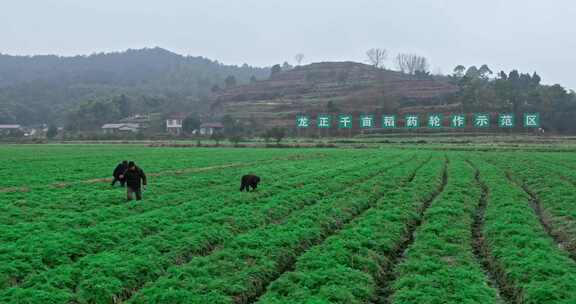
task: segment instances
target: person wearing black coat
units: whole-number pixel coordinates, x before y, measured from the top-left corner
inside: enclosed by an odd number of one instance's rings
[[[121,187],[123,187],[125,186],[125,182],[124,178],[120,178],[121,175],[127,170],[128,166],[128,160],[127,162],[126,160],[121,163],[117,165],[113,172],[113,180],[111,185],[113,186],[117,183],[115,182],[120,182]]]
[[[127,187],[127,200],[131,201],[133,197],[134,193],[137,201],[142,200],[142,188],[147,186],[147,180],[146,176],[144,172],[141,168],[137,167],[133,161],[128,162],[128,168],[120,177],[124,179],[126,183]]]

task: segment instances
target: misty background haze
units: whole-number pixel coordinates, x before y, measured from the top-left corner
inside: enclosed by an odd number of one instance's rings
[[[3,1],[0,13],[0,53],[18,55],[50,54],[72,55],[125,50],[125,49],[159,46],[181,54],[207,57],[228,64],[247,64],[259,66],[270,66],[287,60],[294,65],[294,54],[305,53],[304,63],[348,60],[365,62],[365,50],[374,47],[385,48],[391,53],[385,67],[394,68],[392,57],[399,52],[410,52],[428,57],[431,63],[431,71],[449,74],[457,64],[465,66],[487,64],[495,71],[519,68],[526,72],[538,71],[545,83],[559,83],[571,89],[576,88],[576,77],[571,69],[576,63],[573,53],[576,43],[573,37],[575,25],[576,3],[567,0],[549,1],[492,0],[477,2],[448,0],[440,1],[411,0],[407,1],[306,1],[302,0],[280,1],[225,1],[221,0],[205,1],[143,1],[129,0],[123,1],[21,0],[17,1]]]

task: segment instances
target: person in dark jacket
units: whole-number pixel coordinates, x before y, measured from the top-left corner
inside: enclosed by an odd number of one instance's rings
[[[113,186],[117,183],[115,182],[120,182],[121,187],[124,187],[125,185],[125,180],[122,178],[119,177],[128,169],[128,161],[124,160],[123,162],[117,165],[113,172],[113,180],[111,185]]]
[[[132,160],[128,164],[128,169],[120,177],[125,179],[127,187],[127,200],[130,201],[132,200],[134,193],[137,201],[142,200],[142,188],[146,189],[145,188],[147,184],[147,179],[145,174],[143,170],[137,166]]]

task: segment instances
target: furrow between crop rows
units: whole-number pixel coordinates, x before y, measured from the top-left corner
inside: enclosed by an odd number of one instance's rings
[[[572,182],[576,180],[576,173],[569,170],[555,168],[548,163],[543,165],[539,162],[531,162],[525,160],[518,166],[514,167],[507,164],[504,166],[509,173],[509,177],[527,193],[530,198],[530,204],[534,211],[538,216],[542,225],[552,238],[553,237],[560,247],[566,251],[572,259],[576,261],[576,206],[571,203],[576,196],[576,188]]]
[[[387,299],[381,298],[380,303],[408,304],[413,303],[461,303],[466,302],[487,304],[496,302],[496,292],[488,283],[488,279],[473,253],[471,226],[473,222],[473,215],[481,195],[480,189],[474,186],[474,170],[464,161],[453,158],[447,170],[450,180],[431,205],[425,211],[421,217],[421,224],[414,232],[414,241],[408,248],[402,260],[394,270],[395,278],[391,285],[391,292]]]
[[[284,273],[267,288],[267,292],[259,299],[258,303],[365,303],[375,298],[378,282],[383,280],[390,256],[394,255],[401,242],[406,228],[405,224],[409,219],[417,216],[417,211],[425,200],[436,192],[441,184],[442,160],[436,158],[419,169],[417,175],[413,174],[402,186],[381,197],[371,209],[345,226],[342,230],[326,239],[322,244],[311,248],[297,259],[294,271]]]
[[[73,228],[78,229],[91,227],[100,224],[122,220],[130,216],[141,215],[151,211],[156,211],[163,208],[174,208],[184,203],[204,198],[215,192],[222,193],[229,197],[236,194],[238,183],[236,179],[232,182],[225,176],[241,176],[241,171],[228,171],[222,174],[195,176],[183,180],[177,179],[154,181],[156,187],[166,188],[159,194],[154,192],[147,196],[145,204],[135,203],[126,204],[123,200],[125,195],[109,188],[103,189],[91,189],[91,192],[67,201],[66,205],[76,205],[79,200],[97,200],[101,202],[102,207],[87,211],[60,213],[48,212],[49,216],[43,219],[36,212],[32,217],[27,210],[32,207],[18,208],[19,212],[32,221],[34,219],[35,223],[29,223],[25,221],[16,221],[17,225],[0,225],[0,240],[4,242],[16,241],[23,235],[27,235],[42,231],[48,231],[53,232]],[[297,163],[289,163],[281,165],[273,164],[252,168],[260,173],[279,178],[270,181],[264,180],[265,187],[263,191],[259,191],[255,196],[267,196],[274,188],[296,186],[301,184],[302,173],[297,169]],[[312,168],[327,169],[338,160],[322,160],[315,163],[307,164]],[[8,217],[10,221],[15,221],[13,212],[5,212],[0,217],[4,218]],[[121,203],[111,203],[110,195],[114,197]],[[227,180],[221,185],[217,184],[221,180]],[[213,205],[217,205],[222,200],[216,200]],[[313,175],[317,172],[306,172]],[[112,192],[108,195],[103,195],[103,193]],[[195,187],[189,187],[190,182]]]
[[[221,303],[226,302],[247,303],[263,292],[270,281],[289,268],[293,261],[310,247],[321,242],[338,231],[341,227],[372,207],[375,199],[400,185],[399,181],[386,181],[379,175],[361,183],[336,197],[324,199],[313,206],[279,224],[247,233],[237,237],[213,255],[197,258],[179,268],[174,268],[165,276],[153,284],[148,285],[134,296],[131,302],[140,303],[158,302],[171,303],[178,302],[178,298],[185,295],[189,302],[212,302]],[[411,172],[419,165],[396,166],[387,172],[392,178],[399,178],[403,181],[411,177]]]
[[[124,194],[117,190],[106,185],[84,185],[75,189],[64,189],[52,190],[49,195],[40,196],[35,193],[28,193],[12,196],[11,201],[0,206],[0,223],[7,225],[11,223],[18,224],[35,223],[58,212],[56,219],[71,218],[78,221],[78,214],[88,214],[92,218],[96,211],[100,214],[102,207],[109,207],[111,201],[117,203],[113,208],[123,203]],[[222,180],[236,172],[239,177],[245,168],[224,170],[211,174],[202,174],[202,179],[194,182],[194,188],[187,188],[192,198],[205,196],[212,187],[223,191],[237,188],[238,182],[235,178],[234,182],[227,181],[223,183],[214,185],[216,181]],[[164,196],[171,196],[176,191],[182,192],[182,188],[179,182],[184,177],[180,175],[167,175],[163,178],[150,181],[151,186],[156,189],[149,194],[152,199],[160,199]],[[279,165],[271,161],[256,163],[252,169],[263,168],[279,169],[270,173],[275,175],[282,171],[282,167],[290,168],[291,164],[303,163],[307,160],[294,160],[292,161],[285,161]],[[45,230],[55,230],[51,227],[41,227]],[[330,163],[328,159],[320,159],[324,163]],[[66,223],[62,226],[69,227],[72,223]]]
[[[262,220],[256,220],[252,215],[252,221],[247,222],[243,220],[235,223],[228,223],[228,216],[233,216],[239,220],[242,219],[243,215],[254,214],[251,210],[250,205],[247,205],[246,212],[242,212],[239,206],[230,209],[230,215],[220,218],[216,215],[212,215],[204,219],[203,224],[198,222],[188,226],[182,226],[182,228],[193,229],[193,231],[188,230],[180,231],[176,229],[176,236],[167,233],[157,240],[170,240],[185,232],[189,240],[184,240],[180,246],[191,246],[191,251],[200,254],[209,252],[214,246],[215,242],[221,242],[225,239],[229,238],[242,229],[247,229],[261,225],[262,221],[270,217],[279,217],[288,214],[293,210],[298,208],[297,205],[291,205],[290,201],[296,201],[304,205],[313,203],[315,199],[301,199],[301,197],[287,192],[285,196],[289,205],[285,208],[276,210],[272,213],[270,208],[277,208],[278,204],[272,201],[270,206],[264,205],[261,212]],[[109,268],[113,272],[119,265],[108,265],[106,260],[111,258],[113,260],[118,256],[118,263],[123,264],[130,273],[131,267],[137,269],[140,262],[134,259],[142,254],[141,250],[148,250],[157,254],[156,262],[152,261],[146,261],[145,264],[151,263],[156,265],[146,272],[148,276],[154,277],[162,274],[162,268],[167,267],[173,261],[181,260],[183,255],[189,256],[186,254],[176,254],[173,249],[163,248],[167,245],[157,242],[156,238],[152,238],[150,244],[135,244],[136,247],[132,248],[128,247],[115,253],[110,251],[98,256],[88,256],[86,260],[82,259],[78,261],[77,266],[72,268],[66,265],[54,271],[50,271],[43,275],[31,280],[31,284],[45,282],[60,284],[51,281],[51,277],[58,276],[69,272],[76,273],[75,285],[79,284],[81,290],[87,293],[89,288],[99,288],[91,285],[95,280],[88,276],[84,278],[84,272],[76,272],[88,268],[98,267]],[[126,282],[127,286],[137,286],[152,279],[145,278],[144,281],[135,282],[131,281]],[[326,189],[323,191],[316,191],[318,197],[328,193]],[[204,233],[202,231],[208,231],[219,232],[212,235]],[[313,193],[313,188],[308,187],[309,190],[303,190],[304,192]],[[338,187],[339,183],[333,183],[334,190]],[[232,224],[231,229],[222,229]],[[169,250],[165,253],[157,252],[158,250],[164,251]],[[407,160],[396,164],[397,167]],[[133,254],[138,254],[133,258],[129,258]],[[126,271],[120,269],[121,273]],[[319,181],[316,177],[315,182]]]
[[[236,188],[233,194],[227,194],[232,200],[223,200],[219,207],[215,208],[211,200],[205,200],[208,210],[199,214],[199,207],[204,205],[199,201],[188,203],[190,207],[188,211],[180,206],[178,210],[174,209],[159,209],[155,214],[146,214],[138,218],[131,218],[129,222],[121,221],[114,223],[104,223],[95,227],[101,229],[79,230],[71,231],[64,235],[56,233],[50,239],[45,235],[32,235],[28,237],[37,241],[33,242],[26,242],[22,240],[18,243],[13,244],[14,248],[21,248],[19,260],[26,261],[37,261],[33,264],[25,265],[14,264],[15,260],[10,253],[14,251],[6,247],[0,254],[0,260],[4,259],[7,262],[0,267],[4,269],[4,273],[16,273],[21,276],[35,272],[43,269],[48,270],[53,267],[80,262],[82,257],[112,249],[114,246],[123,244],[124,249],[137,245],[148,239],[154,240],[157,236],[167,239],[171,239],[176,235],[185,234],[187,230],[180,231],[182,227],[194,228],[201,227],[201,223],[209,225],[215,222],[234,226],[234,223],[221,222],[242,211],[242,205],[248,214],[254,205],[238,194]],[[310,181],[310,185],[304,185],[281,193],[287,201],[300,198],[295,193],[309,189],[310,193],[314,193],[315,184],[326,178],[312,173],[309,178],[302,176],[295,178],[297,183]],[[359,165],[353,163],[332,170],[339,175],[357,170]],[[273,198],[281,192],[269,191],[267,195],[256,197],[252,199],[270,199],[273,209],[275,202]],[[193,220],[195,213],[198,219],[205,215],[209,215],[200,222]],[[27,251],[23,251],[25,243],[33,246]],[[328,192],[316,191],[315,195],[329,194]],[[300,204],[306,204],[308,200],[302,200]],[[329,170],[323,172],[330,175],[332,174]],[[281,182],[290,184],[288,179]],[[166,213],[171,210],[176,212]],[[217,214],[221,214],[220,219]]]
[[[374,203],[368,208],[362,211],[355,217],[350,220],[350,222],[342,224],[342,227],[338,228],[333,234],[325,239],[320,241],[319,244],[314,245],[307,249],[292,260],[287,263],[284,267],[275,277],[270,280],[270,283],[274,282],[283,275],[288,272],[294,271],[294,268],[299,257],[306,254],[310,250],[315,246],[321,245],[323,243],[329,238],[332,237],[337,236],[341,230],[352,223],[356,222],[357,220],[362,219],[365,213],[375,207],[377,202],[380,198],[376,197]],[[431,161],[432,157],[429,158],[416,167],[412,173],[399,184],[398,188],[401,188],[412,182],[415,178],[417,174],[425,165]],[[261,296],[265,294],[268,288],[269,283],[262,291],[248,299],[245,303],[253,303],[259,300]]]
[[[396,167],[400,167],[410,161],[414,160],[414,157],[404,160],[398,163],[381,169],[367,175],[354,180],[353,182],[349,183],[345,185],[343,191],[339,191],[335,192],[344,194],[347,189],[353,189],[357,185],[363,183],[368,180],[372,179],[386,171]],[[295,212],[295,214],[288,214],[285,218],[275,221],[270,221],[274,226],[278,226],[284,224],[288,220],[294,217],[298,217],[300,213],[306,213],[309,208],[313,208],[319,201],[315,201],[314,203],[307,206],[305,208]],[[126,296],[120,298],[124,300],[129,300],[133,295],[137,293],[139,289],[144,286],[139,287]],[[178,263],[181,265],[191,262],[192,257],[191,257],[184,262],[186,263]],[[329,199],[332,195],[327,196],[324,200]],[[337,195],[333,197],[338,197]],[[210,254],[214,253],[212,251]],[[202,256],[207,256],[206,254]],[[249,230],[246,232],[249,233]]]
[[[414,242],[416,229],[422,224],[424,214],[431,205],[434,200],[443,192],[448,182],[448,173],[449,159],[445,156],[444,168],[442,170],[442,181],[438,189],[433,194],[423,201],[417,212],[418,216],[412,219],[407,222],[405,232],[399,245],[396,249],[394,254],[390,258],[385,271],[387,274],[383,280],[379,282],[379,288],[376,303],[389,303],[393,292],[391,284],[397,279],[395,272],[397,267],[405,257],[407,251]]]
[[[559,248],[565,251],[569,255],[572,260],[576,261],[576,251],[568,249],[575,246],[571,242],[571,238],[568,236],[555,230],[551,222],[550,217],[542,208],[542,204],[540,200],[536,194],[524,183],[519,183],[514,179],[509,171],[507,171],[506,174],[507,179],[512,183],[523,190],[527,194],[529,198],[529,204],[534,212],[543,228],[546,232],[556,243]]]
[[[552,238],[547,234],[533,210],[528,206],[529,196],[519,187],[510,182],[505,172],[491,161],[483,158],[481,164],[483,181],[488,188],[489,196],[485,213],[484,234],[489,254],[488,259],[499,283],[500,287],[512,303],[571,303],[576,301],[576,263],[568,257],[566,253],[557,246]]]
[[[488,187],[481,178],[481,173],[478,167],[469,160],[466,160],[471,167],[475,169],[475,181],[477,185],[481,190],[481,196],[479,199],[477,207],[474,213],[472,228],[473,243],[472,244],[473,251],[477,259],[490,279],[491,283],[498,291],[498,303],[514,303],[514,290],[508,289],[511,285],[510,283],[503,280],[506,278],[497,274],[503,270],[496,269],[497,265],[492,263],[493,259],[491,255],[487,241],[484,235],[485,219],[485,215],[490,193]]]

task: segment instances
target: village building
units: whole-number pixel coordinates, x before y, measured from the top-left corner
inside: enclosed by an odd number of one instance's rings
[[[180,135],[183,131],[183,122],[187,115],[183,114],[174,114],[166,118],[166,129],[168,133],[175,135]]]
[[[210,136],[214,134],[222,131],[224,127],[221,123],[204,123],[200,125],[199,131],[199,135],[204,136]]]
[[[0,135],[13,135],[17,133],[22,132],[24,131],[22,126],[17,124],[6,124],[4,125],[0,125]]]
[[[140,131],[141,127],[139,124],[133,123],[112,123],[110,124],[106,124],[102,126],[102,129],[105,134],[115,134],[136,133]]]

